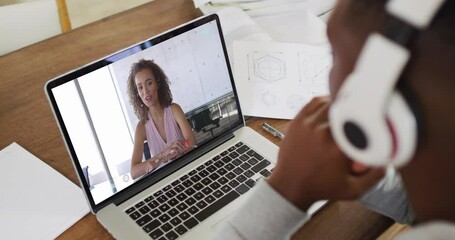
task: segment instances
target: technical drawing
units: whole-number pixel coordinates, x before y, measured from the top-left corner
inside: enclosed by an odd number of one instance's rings
[[[299,63],[300,71],[300,80],[301,84],[314,86],[317,85],[327,85],[327,77],[331,63],[331,57],[325,54],[318,54],[306,52],[298,52]]]
[[[250,81],[259,82],[272,83],[280,80],[286,77],[286,71],[285,58],[283,53],[279,52],[259,52],[255,51],[247,54],[248,61],[249,79]]]
[[[275,105],[277,102],[277,97],[273,94],[268,91],[265,92],[261,94],[261,99],[265,106],[266,105],[268,107]]]
[[[302,95],[294,94],[296,95],[290,95],[287,99],[287,106],[292,110],[301,108],[307,101]]]

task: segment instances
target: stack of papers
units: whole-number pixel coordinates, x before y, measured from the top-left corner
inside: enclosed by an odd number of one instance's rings
[[[194,0],[195,5],[207,14],[217,11],[220,18],[230,60],[234,74],[243,114],[251,116],[285,119],[292,119],[314,96],[328,95],[328,77],[332,61],[329,44],[326,33],[326,23],[317,17],[333,8],[335,1],[331,0]]]
[[[39,159],[14,142],[9,146],[0,151],[0,168],[3,172],[0,176],[0,188],[2,192],[0,196],[0,239],[54,239],[89,212],[88,206],[85,200],[82,190],[69,180]]]

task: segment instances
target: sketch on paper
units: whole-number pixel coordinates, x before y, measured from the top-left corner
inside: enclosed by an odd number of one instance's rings
[[[234,70],[236,83],[244,115],[278,118],[292,119],[302,107],[306,104],[314,97],[328,94],[328,77],[331,64],[330,48],[313,46],[301,44],[266,42],[245,42],[239,41],[234,43]]]
[[[277,99],[276,95],[275,95],[269,91],[265,91],[267,92],[262,93],[262,100],[263,104],[269,107],[276,104],[277,103]]]
[[[247,56],[248,60],[249,78],[250,81],[272,83],[280,80],[286,78],[286,68],[284,54],[280,52],[262,52],[256,51],[248,54]]]
[[[330,56],[324,55],[319,53],[303,52],[297,52],[298,57],[299,61],[300,77],[300,82],[304,85],[308,85],[312,86],[319,85],[326,85],[327,76],[331,62]]]
[[[302,95],[296,94],[292,95],[290,95],[287,99],[287,104],[288,108],[292,109],[292,110],[296,109],[297,110],[307,102],[307,98],[306,100]]]

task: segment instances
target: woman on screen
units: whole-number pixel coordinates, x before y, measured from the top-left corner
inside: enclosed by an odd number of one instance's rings
[[[167,77],[161,68],[151,60],[146,60],[142,59],[138,62],[133,64],[128,79],[128,94],[135,113],[139,119],[135,132],[134,143],[131,165],[131,175],[133,179],[152,171],[163,164],[175,159],[186,151],[194,147],[196,143],[196,139],[181,107],[177,104],[172,102],[172,95],[169,86]],[[151,158],[142,161],[145,140],[149,148]]]

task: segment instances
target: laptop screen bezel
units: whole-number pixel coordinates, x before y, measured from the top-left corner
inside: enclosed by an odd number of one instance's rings
[[[224,141],[236,130],[241,127],[245,126],[245,122],[241,110],[237,91],[235,87],[233,75],[227,52],[218,14],[211,14],[194,20],[176,27],[170,30],[150,38],[126,48],[79,68],[48,81],[45,86],[45,91],[57,122],[78,177],[92,212],[95,213],[106,206],[114,202],[118,204],[126,198],[136,195],[152,184],[159,181],[180,168],[191,162],[214,146],[220,141]],[[138,52],[133,50],[140,47],[141,51],[153,47],[158,44],[174,37],[180,35],[205,24],[215,20],[220,39],[234,96],[238,112],[238,123],[235,123],[222,134],[207,142],[185,155],[178,160],[167,165],[156,174],[151,174],[140,179],[128,187],[116,193],[104,200],[96,204],[91,194],[90,188],[85,180],[83,171],[78,159],[77,155],[59,109],[54,95],[52,90],[55,88],[86,74],[106,66],[126,57]]]

